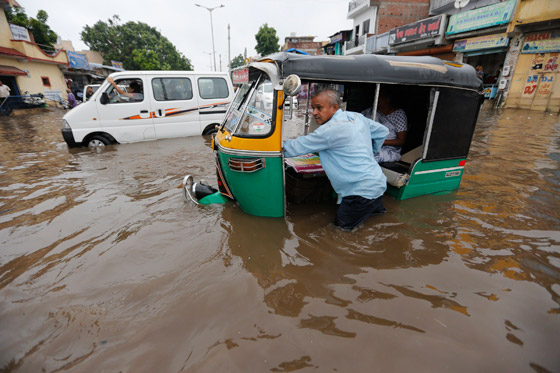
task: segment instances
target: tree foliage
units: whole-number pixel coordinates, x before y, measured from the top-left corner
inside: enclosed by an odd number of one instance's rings
[[[49,52],[53,51],[58,35],[47,25],[48,17],[47,11],[39,10],[37,13],[36,18],[29,18],[26,13],[24,8],[9,8],[6,12],[6,16],[9,23],[15,24],[27,28],[32,32],[34,41],[43,50]]]
[[[278,43],[279,39],[274,28],[268,26],[268,24],[265,24],[260,27],[258,32],[255,36],[257,43],[255,50],[263,56],[278,52],[280,47]]]
[[[121,61],[126,69],[133,70],[192,70],[193,68],[189,59],[179,52],[169,40],[153,27],[141,22],[128,22],[124,24],[119,24],[120,18],[116,15],[107,22],[99,21],[92,26],[86,25],[81,33],[81,38],[90,49],[101,53],[108,65],[111,60]]]
[[[230,68],[233,69],[237,67],[243,66],[245,63],[244,58],[242,54],[239,54],[239,55],[233,58],[230,64]]]

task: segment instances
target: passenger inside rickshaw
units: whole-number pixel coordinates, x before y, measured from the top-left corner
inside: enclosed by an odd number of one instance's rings
[[[399,101],[399,107],[404,110],[408,119],[408,128],[405,141],[401,151],[401,159],[395,162],[380,163],[389,183],[398,187],[404,183],[411,167],[421,156],[422,147],[432,93],[432,87],[405,85],[391,85],[390,89]],[[329,182],[320,165],[320,161],[318,155],[307,155],[300,157],[285,159],[286,193],[289,202],[297,202],[322,201],[332,198],[332,189]],[[373,109],[377,89],[375,84],[366,84],[350,83],[343,85],[335,85],[313,84],[309,87],[308,92],[314,92],[327,87],[336,89],[341,92],[343,104],[342,109],[360,113],[369,108]],[[286,138],[292,138],[310,133],[317,127],[309,108],[309,123],[305,131],[305,105],[308,99],[304,98],[300,100],[300,109],[295,117],[286,120]],[[383,88],[389,85],[380,84],[380,92]],[[283,114],[289,118],[287,110]]]

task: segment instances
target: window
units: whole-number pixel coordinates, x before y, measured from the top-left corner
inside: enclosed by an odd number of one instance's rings
[[[249,99],[249,103],[237,129],[236,134],[242,135],[259,136],[267,135],[270,133],[272,125],[272,115],[274,107],[274,99],[275,93],[271,82],[269,80],[262,82]]]
[[[109,103],[124,103],[139,102],[143,101],[143,84],[141,79],[137,78],[127,78],[125,79],[121,79],[114,81],[117,85],[119,90],[114,89],[113,85],[109,85],[109,88],[104,92],[108,94]]]
[[[157,101],[188,100],[193,99],[192,85],[189,78],[157,78],[152,80],[152,86],[154,97]]]
[[[226,98],[229,96],[229,92],[226,80],[222,78],[199,78],[198,81],[198,86],[201,98],[206,99],[211,99]]]
[[[51,87],[51,85],[49,77],[41,77],[42,83],[44,86]]]
[[[369,19],[363,22],[363,27],[362,34],[364,35],[368,33],[369,33],[370,25],[370,21]]]
[[[274,100],[275,92],[270,81],[268,80],[263,82],[251,92],[249,84],[245,84],[239,88],[232,104],[228,112],[225,125],[231,132],[235,131],[235,135],[244,137],[269,136],[272,130],[272,114],[274,111]],[[245,111],[241,110],[247,105]]]

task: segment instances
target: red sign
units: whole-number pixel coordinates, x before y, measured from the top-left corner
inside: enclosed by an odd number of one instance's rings
[[[249,77],[249,73],[247,68],[243,68],[245,69],[236,70],[232,71],[232,80],[234,84],[239,84],[248,83]]]

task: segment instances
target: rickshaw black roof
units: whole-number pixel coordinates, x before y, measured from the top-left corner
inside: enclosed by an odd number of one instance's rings
[[[342,56],[323,56],[302,55],[281,52],[265,57],[260,61],[273,60],[278,65],[280,75],[284,78],[292,74],[296,74],[303,80],[313,80],[351,82],[389,83],[398,84],[412,84],[453,87],[480,90],[482,82],[477,77],[476,72],[472,66],[458,63],[443,61],[437,58],[428,56],[389,56],[368,54],[364,55]]]

